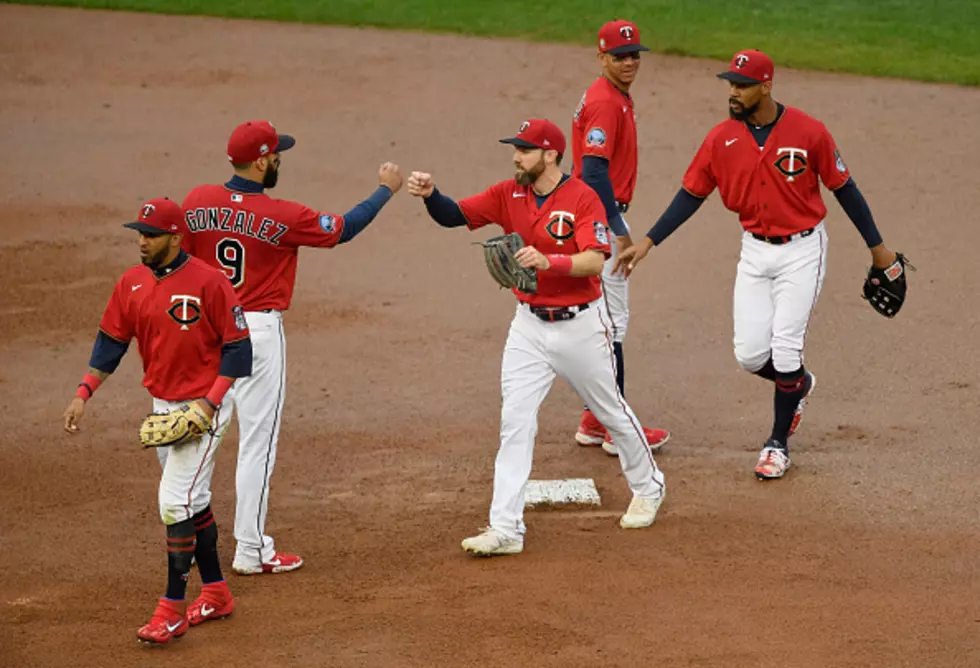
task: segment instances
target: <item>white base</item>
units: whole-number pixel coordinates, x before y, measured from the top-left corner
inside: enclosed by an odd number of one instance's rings
[[[537,506],[550,506],[572,504],[576,505],[601,506],[601,500],[592,478],[590,478],[580,479],[545,480],[530,480],[525,487],[524,498],[526,508],[533,508]]]

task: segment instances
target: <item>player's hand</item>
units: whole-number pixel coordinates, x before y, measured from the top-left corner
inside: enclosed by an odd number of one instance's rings
[[[409,194],[418,197],[428,198],[432,193],[434,189],[434,185],[431,174],[428,173],[415,171],[409,176],[407,184]]]
[[[550,262],[547,257],[535,248],[530,246],[524,246],[517,251],[514,256],[521,266],[525,268],[533,268],[538,270],[545,271],[550,268]]]
[[[638,243],[633,245],[621,252],[614,263],[613,272],[617,272],[622,271],[625,276],[629,277],[639,262],[643,260],[649,252],[654,243],[647,237],[646,236]]]
[[[75,433],[79,431],[78,425],[82,418],[84,413],[85,404],[84,400],[79,397],[74,397],[69,406],[63,414],[65,431],[69,433]]]
[[[396,164],[389,162],[384,162],[379,169],[379,181],[380,185],[388,187],[393,193],[397,193],[403,185],[403,178],[399,168]]]
[[[628,248],[633,245],[633,242],[630,235],[628,233],[621,236],[615,236],[615,244],[617,251],[617,256],[622,254]]]
[[[882,243],[870,249],[872,256],[872,262],[875,267],[882,269],[890,267],[897,259],[897,254],[889,249]]]

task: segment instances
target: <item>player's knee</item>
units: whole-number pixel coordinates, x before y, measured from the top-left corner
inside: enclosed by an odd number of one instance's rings
[[[770,358],[771,352],[769,348],[762,348],[736,345],[734,351],[736,359],[741,368],[751,373],[754,373],[760,370]]]
[[[772,356],[773,366],[778,373],[790,373],[799,369],[802,365],[802,350],[796,347],[774,344],[772,350]]]

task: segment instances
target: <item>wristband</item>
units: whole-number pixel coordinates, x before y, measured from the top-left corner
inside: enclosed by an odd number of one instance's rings
[[[550,254],[552,255],[547,255],[550,265],[546,272],[549,273],[566,276],[570,275],[572,268],[572,258],[570,255],[560,254]]]
[[[98,378],[90,373],[87,373],[79,384],[75,396],[83,399],[83,401],[87,401],[94,393],[98,388],[102,381]]]
[[[215,410],[221,404],[226,393],[233,383],[234,379],[224,376],[218,376],[215,380],[205,399]]]

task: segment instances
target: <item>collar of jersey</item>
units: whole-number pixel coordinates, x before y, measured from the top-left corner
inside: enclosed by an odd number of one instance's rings
[[[599,75],[608,85],[612,89],[620,94],[629,101],[632,102],[632,99],[628,91],[624,91],[617,86],[603,73]]]
[[[181,249],[175,259],[165,267],[153,268],[151,270],[157,279],[162,279],[171,274],[185,264],[191,256]]]
[[[226,188],[234,191],[253,194],[262,194],[264,189],[262,184],[242,177],[236,174],[225,185]]]

